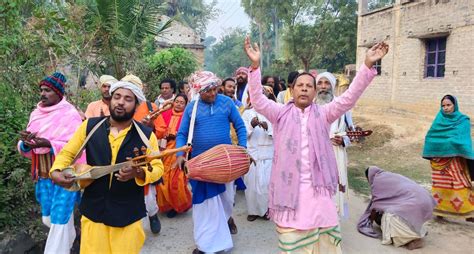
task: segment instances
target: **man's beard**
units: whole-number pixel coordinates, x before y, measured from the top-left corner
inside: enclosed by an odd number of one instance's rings
[[[326,104],[332,101],[334,97],[332,93],[333,92],[320,91],[322,92],[318,92],[316,99],[316,104],[321,105],[322,105]]]
[[[238,85],[245,85],[247,82],[247,80],[242,78],[237,78],[237,80],[236,80]]]
[[[111,100],[111,97],[113,97],[109,94],[106,95],[102,94],[102,98],[107,101]]]
[[[126,112],[121,115],[116,115],[114,109],[110,110],[110,114],[112,118],[113,119],[118,122],[124,122],[128,121],[132,119],[134,115],[134,111],[130,112]]]

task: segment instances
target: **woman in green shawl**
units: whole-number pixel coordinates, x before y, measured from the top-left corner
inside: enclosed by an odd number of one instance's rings
[[[437,205],[433,212],[438,218],[442,217],[463,218],[474,223],[474,194],[472,190],[471,176],[469,174],[469,166],[474,158],[471,135],[471,125],[469,117],[460,112],[456,98],[450,95],[445,95],[441,101],[441,108],[425,138],[425,142],[423,154],[423,158],[430,160],[432,169],[432,194],[437,203]]]

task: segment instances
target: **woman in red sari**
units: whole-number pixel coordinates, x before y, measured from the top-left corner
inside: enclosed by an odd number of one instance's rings
[[[161,212],[167,212],[167,217],[172,218],[178,213],[186,212],[192,205],[191,195],[187,185],[187,180],[184,173],[180,170],[172,167],[177,157],[173,154],[162,159],[165,171],[159,184],[156,185],[158,206]],[[174,99],[172,108],[159,115],[155,127],[155,133],[158,139],[162,139],[166,140],[166,149],[171,149],[175,148],[176,144],[175,138],[179,128],[184,110],[188,101],[186,94],[178,94]]]

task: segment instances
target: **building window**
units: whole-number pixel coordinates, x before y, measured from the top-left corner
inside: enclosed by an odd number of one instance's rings
[[[440,38],[435,38],[426,40],[425,44],[426,48],[425,72],[425,78],[433,77],[437,78],[444,77],[445,69],[446,47],[446,37],[442,37]]]
[[[373,66],[377,71],[377,75],[381,75],[381,59],[379,59],[379,60],[375,62]]]

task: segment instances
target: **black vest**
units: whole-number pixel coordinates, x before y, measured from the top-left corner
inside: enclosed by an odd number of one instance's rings
[[[116,177],[109,174],[98,179],[94,180],[92,184],[85,188],[80,205],[80,210],[82,214],[92,221],[114,227],[124,227],[133,223],[146,216],[146,210],[144,200],[144,188],[137,185],[134,179],[124,182],[118,181]],[[111,165],[111,149],[108,137],[110,130],[110,123],[106,120],[96,131],[89,140],[86,146],[87,164],[93,166]],[[133,157],[133,149],[136,147],[140,148],[144,145],[133,123],[131,128],[124,139],[119,149],[115,163],[125,162],[127,157]],[[91,130],[103,117],[89,118],[86,132],[88,135]],[[145,135],[149,138],[152,132],[149,128],[137,123]]]

